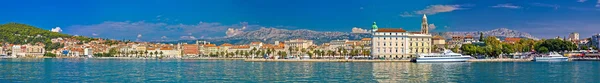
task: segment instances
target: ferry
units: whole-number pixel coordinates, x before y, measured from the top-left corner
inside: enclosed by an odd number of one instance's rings
[[[534,57],[533,61],[568,61],[568,57],[565,57],[557,53],[553,52],[552,52],[547,56],[538,56]]]
[[[418,57],[412,60],[415,62],[465,62],[473,57],[469,56],[467,56],[447,50],[446,50],[442,53],[438,53],[422,54],[418,54]]]

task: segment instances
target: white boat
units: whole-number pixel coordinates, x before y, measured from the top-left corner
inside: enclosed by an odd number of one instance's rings
[[[419,56],[412,61],[419,62],[464,62],[472,58],[471,56],[466,56],[461,54],[455,53],[451,51],[447,50],[446,50],[442,53],[435,53],[423,54],[419,54],[417,55]]]
[[[534,57],[533,61],[568,61],[568,57],[565,57],[557,53],[553,52],[552,52],[547,56],[538,56]]]
[[[13,58],[17,58],[14,56],[4,55],[0,55],[0,59],[4,59]]]

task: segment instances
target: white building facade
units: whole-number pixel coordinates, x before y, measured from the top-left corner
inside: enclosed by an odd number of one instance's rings
[[[379,29],[375,23],[373,23],[373,32],[372,30],[373,37],[371,43],[372,43],[371,50],[371,55],[374,57],[379,58],[394,59],[414,57],[420,53],[430,53],[432,46],[431,40],[432,42],[432,36],[427,32],[429,32],[427,23],[426,16],[424,16],[422,25],[421,32],[408,32],[405,30],[398,28],[385,28]]]

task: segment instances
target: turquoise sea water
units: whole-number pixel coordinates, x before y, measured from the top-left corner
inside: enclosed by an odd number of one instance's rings
[[[377,63],[365,62],[245,62],[241,60],[126,60],[104,59],[0,59],[0,83],[13,82],[113,82],[225,82],[345,82],[366,82],[370,83],[375,82],[396,82],[401,83],[424,82],[494,83],[501,82],[534,83],[600,83],[600,62],[587,61],[581,62],[484,62],[436,63],[381,62]]]

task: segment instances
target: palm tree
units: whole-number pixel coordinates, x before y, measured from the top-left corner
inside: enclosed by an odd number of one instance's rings
[[[163,53],[161,50],[159,53],[162,57]]]
[[[327,50],[327,54],[329,54],[329,56],[334,57],[332,56],[336,54],[332,51],[330,50]]]
[[[256,57],[255,56],[254,54],[256,53],[257,48],[252,48],[251,51],[250,55],[251,54],[252,54],[252,58]]]
[[[118,54],[117,57],[120,56],[120,51],[116,51],[115,55],[116,54]]]
[[[310,59],[311,58],[313,57],[313,53],[309,51],[306,52]]]
[[[267,49],[266,54],[269,55],[273,52],[272,51],[271,49]]]
[[[302,55],[304,54],[307,52],[306,48],[302,48],[301,50],[301,54],[299,55],[304,56]],[[301,56],[299,56],[299,57],[300,57]]]
[[[143,56],[147,56],[148,52],[149,51],[145,51],[144,53],[145,55]]]
[[[321,51],[317,50],[314,50],[313,53],[316,54],[314,55],[318,57],[320,53],[319,52]]]
[[[360,51],[363,52],[365,51],[364,47],[366,47],[364,45],[360,45],[360,49],[361,47]],[[364,55],[361,53],[362,56],[366,56]]]
[[[243,53],[246,59],[247,58],[248,58],[251,53],[248,51],[242,51],[245,53]]]
[[[159,55],[158,51],[156,51],[154,52],[155,56],[153,57],[158,57],[158,53]]]
[[[138,52],[139,51],[132,51],[132,52],[134,55],[134,57],[137,56]]]
[[[263,52],[262,50],[257,50],[259,51],[255,52],[255,55],[258,55],[259,58],[260,56]]]
[[[240,51],[238,50],[236,50],[235,53],[234,57],[235,56],[236,56],[240,55]]]

